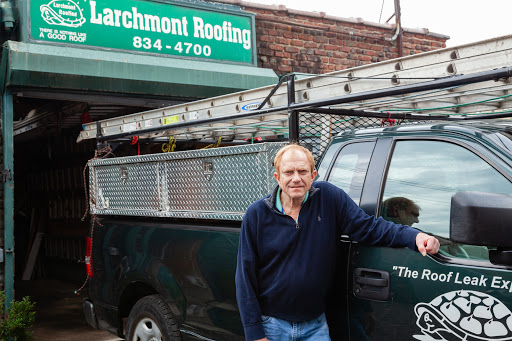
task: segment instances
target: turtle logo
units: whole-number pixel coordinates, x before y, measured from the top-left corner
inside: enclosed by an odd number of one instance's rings
[[[49,3],[41,5],[40,8],[42,18],[50,25],[57,25],[71,27],[80,27],[85,21],[82,10],[74,1],[70,0],[54,0]]]
[[[512,313],[501,301],[485,293],[466,290],[447,292],[435,298],[429,303],[418,303],[414,308],[417,319],[416,323],[423,334],[414,336],[415,339],[423,341],[445,340],[490,341],[512,341]]]

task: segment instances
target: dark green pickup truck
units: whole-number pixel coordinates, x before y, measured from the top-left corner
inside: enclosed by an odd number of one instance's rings
[[[466,123],[428,123],[346,131],[335,137],[318,162],[318,180],[331,182],[345,190],[365,212],[406,224],[439,237],[442,247],[437,255],[424,257],[408,249],[367,246],[352,242],[345,236],[340,236],[341,259],[347,260],[339,266],[337,291],[330,301],[328,316],[332,340],[512,340],[512,120],[501,119]],[[88,298],[83,301],[85,314],[90,325],[133,340],[244,340],[243,330],[236,304],[234,279],[240,222],[226,220],[98,215],[100,224],[93,229],[88,258],[90,262]]]

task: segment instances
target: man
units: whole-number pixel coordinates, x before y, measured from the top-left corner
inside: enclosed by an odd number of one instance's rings
[[[247,341],[268,340],[272,341],[287,340],[330,340],[328,328],[324,313],[327,295],[334,281],[336,250],[340,235],[345,234],[359,242],[397,247],[406,246],[414,250],[416,246],[423,255],[437,252],[439,247],[437,239],[407,226],[398,225],[366,214],[340,189],[326,182],[312,183],[317,174],[312,154],[306,149],[297,145],[288,145],[279,151],[274,159],[275,177],[279,185],[272,194],[252,204],[248,209],[242,223],[240,238],[236,276],[237,299]]]

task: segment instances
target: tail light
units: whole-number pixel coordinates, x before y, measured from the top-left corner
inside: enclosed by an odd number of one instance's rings
[[[93,272],[92,253],[92,240],[90,237],[86,237],[85,259],[86,269],[88,278],[92,278],[93,276]]]

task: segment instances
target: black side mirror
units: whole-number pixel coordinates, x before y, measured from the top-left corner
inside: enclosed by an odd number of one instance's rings
[[[489,256],[490,260],[493,264],[512,265],[512,238],[510,238],[512,230],[512,197],[505,194],[500,194],[476,192],[458,192],[452,196],[451,204],[450,227],[450,239],[455,242],[466,244],[493,247],[497,247],[497,250],[489,250]]]
[[[476,192],[458,192],[452,196],[451,205],[450,228],[450,239],[455,242],[474,245],[493,247],[512,248],[512,240],[511,236],[512,228],[512,197],[505,194],[500,194]]]

